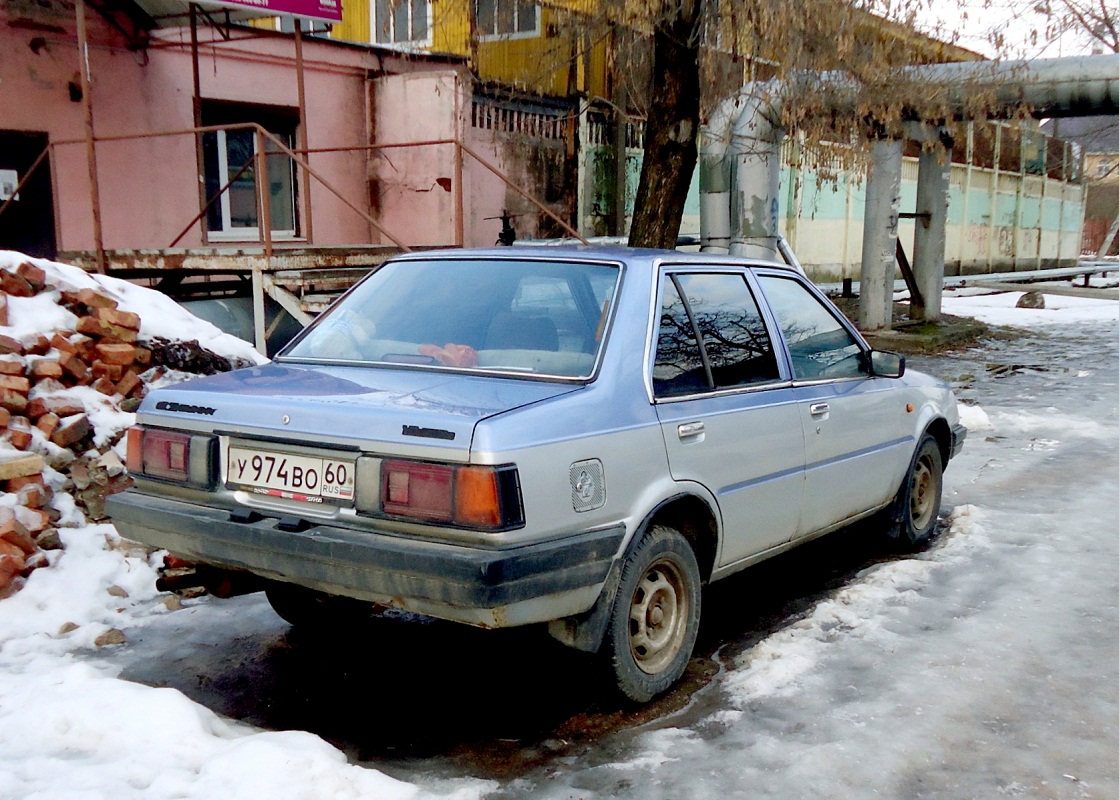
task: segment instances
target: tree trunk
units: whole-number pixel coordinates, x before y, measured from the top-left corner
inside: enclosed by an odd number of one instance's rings
[[[645,127],[645,141],[643,165],[636,197],[629,240],[630,246],[675,249],[684,207],[697,159],[700,101],[699,40],[704,0],[678,0],[672,15],[654,27],[653,94]]]

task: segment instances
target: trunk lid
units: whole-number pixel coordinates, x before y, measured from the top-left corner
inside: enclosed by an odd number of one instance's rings
[[[444,449],[448,457],[466,459],[477,422],[493,415],[578,390],[578,385],[422,370],[273,363],[190,381],[154,391],[146,397],[139,411],[142,423],[278,439],[309,444],[355,446],[367,451],[399,452],[420,447]]]

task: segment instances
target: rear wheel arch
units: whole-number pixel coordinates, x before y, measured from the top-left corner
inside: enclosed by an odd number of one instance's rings
[[[582,614],[552,621],[548,625],[549,634],[565,645],[595,654],[603,643],[621,578],[623,567],[649,531],[659,526],[673,529],[679,532],[693,551],[702,583],[706,584],[713,570],[718,547],[719,526],[716,513],[710,502],[697,494],[686,492],[664,499],[651,510],[637,527],[625,548],[615,559],[598,598],[590,610]]]
[[[675,529],[686,539],[693,549],[704,583],[709,579],[714,567],[718,546],[718,522],[714,511],[706,501],[695,494],[687,493],[665,500],[650,513],[636,531],[628,549],[631,550],[647,530],[657,525],[662,525]]]

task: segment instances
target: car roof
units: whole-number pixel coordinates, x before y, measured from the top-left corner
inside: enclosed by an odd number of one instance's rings
[[[797,274],[796,268],[782,262],[769,261],[715,253],[691,252],[645,248],[634,248],[623,246],[562,244],[543,246],[518,245],[503,247],[477,248],[456,248],[416,251],[395,256],[391,260],[447,259],[480,258],[550,260],[566,260],[609,261],[622,262],[630,265],[650,267],[663,262],[703,265],[760,267],[782,269]]]

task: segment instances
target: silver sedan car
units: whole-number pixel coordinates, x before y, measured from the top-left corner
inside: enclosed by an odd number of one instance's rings
[[[701,254],[612,248],[500,248],[410,254],[392,259],[357,285],[268,364],[189,382],[149,393],[128,438],[128,464],[136,486],[108,503],[121,534],[196,561],[211,590],[224,595],[263,588],[278,614],[294,624],[316,624],[356,601],[487,627],[543,624],[566,645],[598,654],[604,671],[628,699],[644,703],[682,676],[697,637],[703,585],[871,514],[902,544],[920,545],[937,525],[943,469],[964,442],[954,398],[944,383],[906,368],[900,356],[873,350],[821,293],[797,271],[782,265]]]

